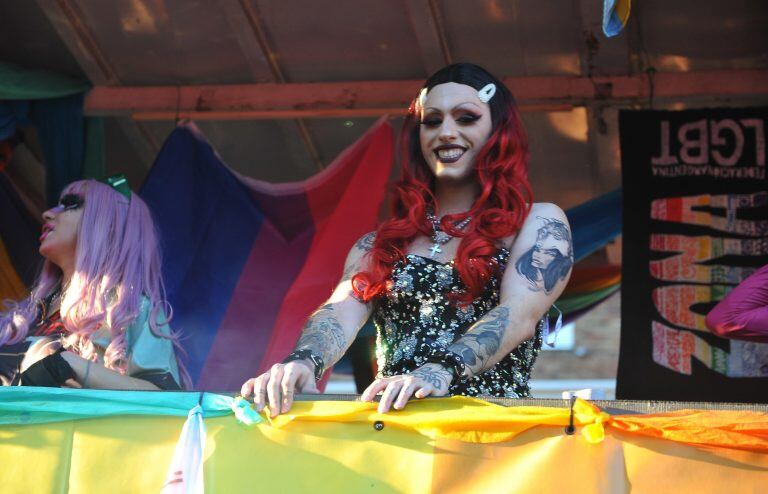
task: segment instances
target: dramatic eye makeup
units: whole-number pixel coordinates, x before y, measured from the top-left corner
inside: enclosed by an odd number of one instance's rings
[[[64,211],[78,209],[84,204],[84,200],[82,196],[75,194],[66,194],[59,200],[59,205]]]
[[[435,127],[440,125],[443,120],[443,113],[433,109],[423,115],[421,120],[419,124],[428,127]]]
[[[466,125],[474,123],[480,119],[481,115],[464,110],[454,116],[456,122]],[[438,127],[443,121],[442,116],[432,115],[428,115],[419,123],[422,125],[428,127]]]
[[[458,123],[466,124],[470,124],[478,121],[482,116],[471,112],[464,112],[456,119]]]

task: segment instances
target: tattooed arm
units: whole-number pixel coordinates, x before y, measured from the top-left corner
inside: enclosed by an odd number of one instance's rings
[[[321,356],[326,367],[330,367],[341,358],[371,313],[371,308],[369,304],[365,304],[358,300],[352,290],[351,278],[362,270],[366,254],[372,249],[375,236],[375,232],[370,232],[357,240],[350,252],[347,259],[342,277],[340,281],[329,300],[309,317],[296,346],[296,350],[310,350]]]
[[[481,318],[460,338],[447,348],[463,358],[467,378],[479,374],[489,369],[507,355],[517,346],[534,335],[536,325],[543,315],[562,292],[568,280],[573,262],[573,249],[570,231],[566,217],[560,208],[552,204],[534,204],[528,217],[512,244],[509,263],[501,282],[500,303]],[[388,411],[391,405],[397,409],[403,408],[411,397],[442,396],[447,395],[453,374],[441,364],[429,363],[407,375],[393,376],[376,380],[364,393],[361,399],[371,401],[378,392],[382,393],[378,408],[380,413]]]
[[[371,313],[373,307],[358,300],[352,290],[351,278],[363,269],[367,254],[373,246],[374,233],[369,233],[359,239],[351,249],[346,261],[342,278],[329,299],[308,318],[296,346],[296,350],[308,350],[322,359],[325,368],[330,367],[342,357]],[[269,371],[244,383],[240,393],[245,397],[252,397],[257,410],[261,411],[268,402],[272,417],[286,412],[292,407],[294,392],[317,392],[314,375],[315,365],[312,361],[306,359],[274,364]]]
[[[562,210],[554,204],[539,203],[534,205],[520,232],[512,245],[509,264],[502,280],[500,304],[482,317],[459,339],[447,348],[463,357],[469,377],[482,373],[497,363],[521,343],[533,336],[537,323],[563,291],[568,281],[573,263],[573,245],[569,224]]]

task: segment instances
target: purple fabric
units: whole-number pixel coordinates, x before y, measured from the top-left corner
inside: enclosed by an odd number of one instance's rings
[[[706,325],[714,333],[721,337],[762,342],[768,342],[768,265],[765,265],[746,279],[721,300],[706,317]]]

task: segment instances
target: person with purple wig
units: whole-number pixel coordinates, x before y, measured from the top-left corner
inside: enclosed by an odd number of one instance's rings
[[[123,176],[114,176],[104,181],[84,180],[69,184],[62,193],[59,204],[45,212],[39,251],[45,259],[41,273],[28,298],[20,302],[6,302],[7,311],[0,314],[0,379],[4,385],[22,385],[60,387],[114,389],[178,389],[188,387],[189,379],[178,357],[180,349],[177,336],[168,325],[172,315],[161,277],[161,263],[157,236],[149,209],[140,197],[131,193]]]

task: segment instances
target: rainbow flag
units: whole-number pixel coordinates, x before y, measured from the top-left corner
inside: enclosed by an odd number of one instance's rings
[[[763,492],[768,468],[768,413],[765,406],[735,406],[712,410],[664,410],[672,403],[624,402],[614,415],[578,398],[570,407],[561,400],[508,400],[509,407],[465,397],[415,399],[403,410],[379,415],[375,404],[350,401],[297,401],[290,413],[268,420],[228,394],[87,390],[20,387],[0,388],[0,484],[4,493],[53,492],[84,493],[260,492],[313,493],[529,493],[533,494],[687,492],[729,494]],[[249,409],[254,420],[250,428],[231,415]],[[638,409],[657,411],[649,414],[626,413]]]
[[[193,123],[180,125],[167,139],[140,192],[154,213],[161,236],[166,287],[174,312],[172,327],[183,334],[188,366],[197,390],[239,390],[241,383],[283,358],[292,350],[308,314],[329,297],[342,272],[347,252],[360,236],[375,229],[393,161],[394,140],[391,125],[383,118],[320,173],[303,182],[272,184],[242,177],[225,165]]]

